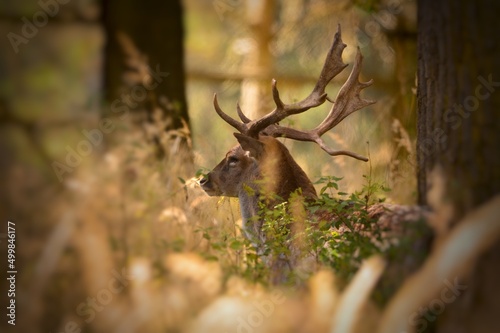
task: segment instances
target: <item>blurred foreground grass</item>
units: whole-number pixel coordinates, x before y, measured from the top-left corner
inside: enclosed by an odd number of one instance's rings
[[[127,123],[122,123],[109,139],[115,143],[107,152],[91,154],[59,187],[49,187],[32,202],[24,203],[27,209],[22,217],[37,222],[28,224],[16,220],[23,241],[19,245],[20,271],[18,283],[18,323],[13,332],[292,332],[375,332],[377,327],[385,327],[381,332],[399,332],[402,327],[417,328],[410,321],[419,305],[429,301],[443,288],[442,280],[456,278],[458,266],[461,270],[471,261],[462,261],[455,251],[446,250],[461,242],[460,228],[440,245],[414,279],[399,282],[405,286],[386,307],[373,302],[372,295],[385,266],[383,256],[371,256],[355,267],[353,276],[342,277],[342,272],[325,266],[293,286],[268,286],[264,279],[250,278],[234,268],[245,266],[240,247],[231,247],[226,236],[240,237],[238,229],[239,212],[235,201],[208,197],[201,191],[192,177],[195,168],[186,164],[186,155],[181,151],[173,151],[161,161],[157,160],[156,151],[143,133]],[[476,256],[500,228],[487,219],[498,206],[494,202],[486,213],[477,215],[463,226],[485,231],[472,240],[469,256]],[[14,183],[23,176],[21,168],[11,174]],[[229,244],[221,251],[214,251],[213,243]],[[174,137],[164,143],[173,148]],[[200,230],[210,231],[210,237],[205,237]],[[424,286],[428,287],[425,292],[414,295]],[[487,232],[482,225],[490,225]]]
[[[224,327],[228,330],[288,331],[297,328],[305,331],[330,324],[328,319],[308,310],[311,302],[321,306],[321,313],[331,311],[338,293],[334,284],[335,276],[332,270],[322,271],[310,281],[304,280],[299,287],[268,287],[265,278],[242,273],[249,270],[241,246],[233,247],[227,237],[244,241],[239,231],[240,216],[237,200],[210,198],[197,186],[194,167],[188,163],[188,152],[172,151],[176,138],[164,141],[171,153],[159,161],[154,146],[141,129],[128,122],[118,122],[115,131],[106,138],[111,148],[83,157],[81,165],[65,176],[62,185],[46,189],[46,194],[31,204],[30,213],[41,212],[37,224],[20,227],[24,237],[20,249],[25,252],[19,291],[19,328],[27,332],[98,332],[221,331]],[[381,259],[374,259],[379,270],[383,267]],[[303,321],[313,315],[316,322]],[[320,300],[328,294],[330,299]],[[378,311],[374,305],[370,311]]]

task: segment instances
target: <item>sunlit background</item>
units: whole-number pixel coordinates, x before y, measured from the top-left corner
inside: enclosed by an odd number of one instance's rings
[[[365,97],[377,100],[377,104],[357,112],[326,135],[332,146],[357,152],[365,156],[369,154],[376,178],[391,187],[398,202],[413,203],[416,195],[412,190],[415,177],[413,150],[416,130],[415,76],[416,62],[416,14],[414,2],[393,1],[380,8],[380,3],[365,1],[294,1],[259,6],[258,2],[208,2],[186,1],[186,58],[187,92],[190,114],[193,119],[193,139],[196,150],[202,158],[198,165],[211,168],[235,142],[231,134],[234,130],[218,118],[211,103],[213,94],[217,92],[222,109],[236,117],[236,103],[239,102],[243,110],[253,118],[271,111],[274,106],[271,93],[271,78],[277,78],[282,98],[287,102],[299,101],[308,95],[317,79],[338,24],[342,27],[343,40],[348,45],[344,52],[344,62],[352,64],[358,46],[365,57],[361,80],[374,79],[374,85],[365,91]],[[313,180],[323,175],[335,175],[345,178],[344,185],[349,191],[360,187],[361,175],[369,173],[369,165],[346,157],[329,157],[311,143],[286,142],[295,157]],[[332,104],[328,104],[287,120],[296,128],[311,129],[324,119]],[[333,99],[351,70],[351,65],[329,85],[328,93]]]

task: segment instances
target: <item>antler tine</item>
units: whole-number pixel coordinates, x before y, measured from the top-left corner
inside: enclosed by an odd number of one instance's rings
[[[246,116],[241,109],[241,108],[238,102],[237,105],[237,112],[239,117],[242,121],[242,122],[246,124],[247,123],[252,122],[250,121],[252,120],[247,117]]]
[[[316,95],[321,95],[325,93],[325,89],[328,83],[345,68],[349,65],[343,63],[342,58],[342,53],[346,46],[343,42],[341,38],[341,27],[338,23],[338,29],[334,37],[333,43],[327,55],[324,66],[321,71],[319,79],[314,88],[312,92],[318,94]]]
[[[223,112],[218,103],[217,96],[216,92],[215,94],[214,92],[213,102],[215,110],[217,113],[223,120],[243,134],[247,133],[248,129],[245,123],[241,123],[231,117],[225,113]],[[239,111],[238,114],[244,116],[238,106]],[[249,118],[244,117],[247,119]]]
[[[359,82],[359,75],[361,71],[363,57],[358,46],[355,62],[352,70],[347,80],[341,88],[337,96],[335,104],[332,107],[329,113],[325,119],[315,130],[318,131],[319,137],[334,127],[346,117],[360,109],[375,103],[375,101],[361,98],[360,93],[362,90],[373,84],[373,79],[366,82]]]
[[[358,110],[376,102],[374,101],[362,99],[360,96],[361,91],[371,85],[373,81],[363,82],[359,82],[359,75],[361,70],[363,57],[358,47],[354,66],[347,80],[341,88],[338,94],[335,102],[326,118],[313,130],[300,131],[290,128],[277,125],[270,126],[265,133],[274,137],[286,137],[294,140],[315,142],[324,150],[332,156],[343,155],[349,156],[359,160],[368,161],[368,159],[352,152],[342,150],[338,151],[328,148],[320,137],[325,133],[337,125],[347,116]]]
[[[273,99],[276,105],[276,109],[279,110],[283,110],[285,106],[285,105],[280,98],[279,91],[277,87],[277,81],[276,79],[272,79],[272,91]]]
[[[268,127],[282,120],[291,115],[301,113],[309,109],[320,105],[325,102],[327,95],[325,92],[326,87],[330,81],[344,69],[347,65],[343,63],[342,58],[343,49],[347,46],[343,42],[341,36],[341,29],[339,24],[338,29],[336,33],[318,80],[312,92],[306,98],[299,102],[290,104],[285,104],[280,98],[276,80],[273,79],[272,86],[273,97],[276,107],[272,112],[261,118],[251,122],[248,129],[248,135],[255,136]]]
[[[327,146],[326,144],[319,135],[317,131],[311,130],[300,131],[292,128],[275,125],[274,124],[265,129],[265,134],[270,136],[277,137],[284,137],[289,138],[294,140],[303,141],[314,142],[318,144],[325,152],[332,156],[337,156],[342,155],[349,156],[356,159],[364,161],[368,161],[368,158],[352,152],[345,150],[335,150]]]
[[[368,158],[350,151],[344,150],[334,150],[328,147],[320,137],[316,142],[322,149],[330,155],[332,156],[336,156],[343,155],[347,156],[366,162],[368,161]]]

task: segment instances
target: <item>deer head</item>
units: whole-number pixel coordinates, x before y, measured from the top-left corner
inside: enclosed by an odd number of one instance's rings
[[[234,134],[239,144],[231,149],[217,166],[201,180],[200,184],[208,195],[239,197],[244,226],[248,237],[259,236],[261,225],[253,223],[252,228],[245,227],[245,223],[252,217],[257,215],[259,200],[267,200],[267,204],[271,209],[277,200],[287,200],[294,191],[301,189],[303,197],[316,198],[315,188],[304,172],[294,160],[285,146],[275,138],[281,137],[295,140],[315,142],[331,156],[344,155],[364,161],[369,159],[352,152],[343,150],[339,151],[329,148],[320,137],[333,128],[345,118],[354,112],[373,103],[360,97],[360,91],[371,85],[372,81],[361,83],[359,78],[362,62],[362,56],[358,48],[354,65],[349,77],[340,90],[330,111],[325,119],[314,129],[301,131],[277,124],[289,116],[301,113],[323,104],[328,99],[325,89],[329,82],[347,66],[342,60],[342,53],[346,45],[342,42],[340,26],[339,26],[318,80],[309,96],[296,103],[286,104],[281,100],[277,86],[276,80],[272,79],[272,94],[276,106],[273,111],[258,119],[252,120],[248,119],[237,104],[236,111],[241,121],[234,119],[222,111],[218,103],[216,93],[213,100],[215,110],[220,117],[239,132]]]

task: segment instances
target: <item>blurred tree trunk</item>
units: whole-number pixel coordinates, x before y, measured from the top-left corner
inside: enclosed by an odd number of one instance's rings
[[[241,106],[246,115],[252,119],[259,118],[269,112],[269,106],[272,101],[269,95],[271,88],[271,75],[273,68],[273,63],[274,57],[271,53],[270,48],[270,43],[272,39],[272,28],[276,6],[275,0],[254,0],[252,1],[246,1],[246,16],[251,32],[252,44],[249,51],[246,55],[242,70],[246,73],[250,73],[250,77],[242,80],[241,97]]]
[[[467,213],[500,192],[500,131],[499,127],[500,93],[499,53],[497,15],[500,11],[500,2],[493,0],[474,1],[460,0],[420,0],[418,11],[418,140],[417,145],[419,202],[427,205],[426,196],[432,185],[430,175],[433,170],[440,169],[439,177],[444,178],[443,198],[453,207],[453,215],[450,219],[451,226]],[[468,288],[465,294],[447,306],[438,323],[437,332],[497,332],[498,310],[500,306],[500,291],[497,286],[500,279],[500,247],[498,243],[477,262],[473,272],[466,282]]]
[[[108,39],[106,52],[105,87],[108,101],[111,103],[120,97],[122,93],[125,55],[123,48],[117,37],[117,33],[122,33],[128,37],[141,53],[147,56],[147,63],[156,76],[153,73],[153,81],[160,83],[154,89],[154,95],[159,98],[166,97],[174,108],[162,108],[170,123],[167,129],[177,129],[183,127],[183,120],[189,125],[185,93],[185,84],[183,54],[183,41],[184,33],[183,29],[181,0],[160,1],[146,0],[129,0],[119,1],[103,0],[104,13],[103,17]],[[151,111],[151,104],[144,109]]]
[[[389,3],[386,8],[380,11],[377,15],[373,15],[371,19],[378,19],[377,23],[383,28],[387,29],[386,34],[393,49],[394,59],[394,75],[392,79],[393,89],[398,93],[394,95],[396,102],[391,111],[391,117],[398,119],[411,137],[416,137],[416,119],[415,115],[416,109],[415,96],[414,90],[417,68],[417,27],[415,15],[416,15],[416,3],[411,1],[403,3],[395,2]]]

